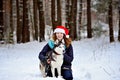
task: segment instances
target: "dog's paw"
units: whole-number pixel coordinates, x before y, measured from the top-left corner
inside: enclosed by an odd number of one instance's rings
[[[48,76],[44,75],[42,76],[45,78]]]
[[[58,76],[58,79],[63,80],[64,80],[62,76]]]

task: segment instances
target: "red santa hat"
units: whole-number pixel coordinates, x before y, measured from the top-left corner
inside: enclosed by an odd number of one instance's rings
[[[63,26],[57,26],[55,30],[54,29],[54,33],[60,32],[66,35],[66,38],[69,38],[69,30]]]

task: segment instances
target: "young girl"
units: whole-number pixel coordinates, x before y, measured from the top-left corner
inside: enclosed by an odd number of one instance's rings
[[[73,56],[73,48],[71,42],[72,42],[71,37],[70,39],[68,33],[69,33],[68,29],[63,26],[57,26],[55,30],[54,31],[52,38],[53,39],[50,39],[46,45],[44,47],[39,54],[39,57],[40,61],[45,61],[46,60],[49,65],[51,61],[49,59],[45,60],[47,59],[45,57],[47,52],[53,49],[56,43],[56,42],[61,41],[63,41],[64,39],[65,45],[65,51],[63,60],[63,64],[61,68],[61,72],[64,79],[67,80],[73,80],[72,69],[71,70],[72,62],[74,57]],[[52,77],[52,74],[50,69],[47,73],[47,76]],[[57,76],[57,71],[56,74]]]

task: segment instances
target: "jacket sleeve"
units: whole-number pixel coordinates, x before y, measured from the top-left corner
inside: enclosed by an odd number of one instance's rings
[[[46,44],[43,48],[39,54],[38,59],[39,57],[40,61],[44,62],[46,59],[45,57],[47,52],[51,49],[50,48],[48,44]]]
[[[71,44],[66,50],[66,52],[64,54],[64,61],[68,63],[71,63],[72,62],[74,57],[73,56],[73,48]]]

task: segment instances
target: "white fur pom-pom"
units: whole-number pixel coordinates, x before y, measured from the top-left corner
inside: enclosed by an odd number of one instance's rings
[[[66,38],[69,38],[69,35],[66,35]]]

